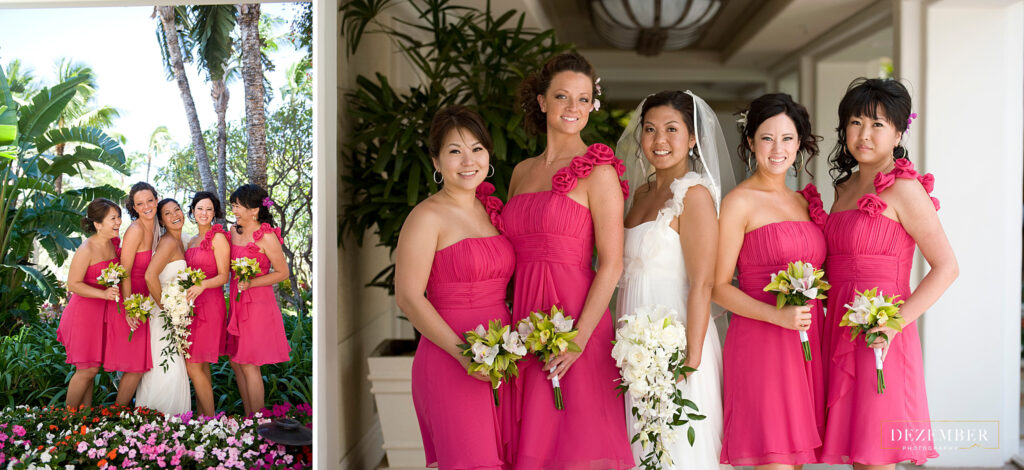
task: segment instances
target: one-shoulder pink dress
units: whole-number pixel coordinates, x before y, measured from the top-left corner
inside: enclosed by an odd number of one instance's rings
[[[625,423],[624,399],[616,391],[619,372],[611,355],[614,326],[610,312],[606,310],[583,352],[561,380],[564,410],[555,409],[552,387],[542,363],[532,355],[522,361],[515,405],[518,431],[514,438],[515,469],[632,469],[634,462]],[[626,168],[607,145],[595,144],[552,177],[552,190],[516,195],[510,199],[503,212],[506,233],[515,249],[516,261],[514,284],[513,321],[519,321],[534,311],[549,311],[553,305],[560,305],[568,315],[578,319],[595,275],[593,266],[594,226],[589,210],[566,195],[598,165],[613,165],[621,176]],[[621,185],[624,194],[628,194],[628,184],[622,180]]]
[[[502,384],[499,388],[500,407],[495,405],[490,383],[471,377],[457,360],[424,336],[420,340],[412,368],[412,394],[424,446],[427,467],[443,469],[507,469],[508,421],[502,413],[511,406],[511,384]],[[482,324],[486,329],[490,321],[499,320],[504,325],[510,325],[511,315],[506,304],[507,286],[514,268],[514,254],[512,246],[503,234],[489,237],[464,239],[436,252],[427,284],[426,297],[452,330],[460,336]],[[495,187],[484,182],[478,190],[478,197],[500,229],[501,200],[491,195]]]
[[[189,350],[190,356],[186,362],[199,363],[216,363],[220,355],[225,353],[226,307],[224,292],[221,287],[204,290],[196,299],[194,306],[194,316],[190,327],[191,333],[189,337],[191,344]],[[189,267],[202,270],[209,280],[219,274],[213,248],[214,237],[218,234],[229,236],[221,224],[215,224],[207,232],[198,246],[190,248],[185,252],[185,261]]]
[[[75,365],[77,369],[83,369],[101,366],[103,362],[105,338],[105,322],[109,311],[116,311],[118,302],[95,298],[90,298],[75,294],[71,294],[68,304],[63,311],[57,330],[57,340],[64,345],[66,352],[66,363]],[[120,253],[120,239],[114,237],[111,241],[115,248],[117,258],[99,262],[88,266],[83,282],[94,288],[106,289],[96,282],[103,270],[111,264],[119,261]]]
[[[272,286],[251,287],[243,291],[238,302],[238,278],[232,274],[229,292],[230,302],[230,313],[227,328],[227,349],[232,361],[241,364],[262,365],[289,361],[290,346],[287,340],[282,315]],[[231,260],[247,257],[256,259],[260,267],[259,277],[265,275],[270,271],[270,261],[255,242],[260,240],[267,234],[275,235],[282,244],[283,242],[279,227],[272,227],[265,222],[253,234],[253,241],[244,246],[231,245]]]
[[[796,465],[817,462],[824,422],[824,396],[821,342],[824,320],[821,301],[813,300],[807,304],[811,306],[812,322],[808,335],[813,360],[805,361],[798,331],[732,313],[723,352],[724,366],[723,394],[724,430],[721,463],[737,466],[752,466],[773,463]],[[811,183],[800,192],[808,202],[810,221],[786,221],[771,223],[746,233],[737,261],[739,288],[754,299],[775,306],[777,294],[763,291],[773,274],[786,269],[789,262],[802,261],[822,269],[826,256],[826,244],[822,230],[826,217],[818,192]]]
[[[103,368],[108,371],[114,371],[144,373],[153,367],[150,339],[151,334],[149,322],[141,323],[133,333],[127,322],[125,311],[122,304],[120,310],[111,310],[107,312],[106,321],[106,341]],[[144,297],[149,297],[150,293],[145,278],[145,273],[152,259],[152,250],[136,252],[130,274],[131,284],[131,294],[140,294]]]
[[[851,341],[849,327],[840,327],[839,323],[846,310],[843,306],[852,303],[857,292],[877,288],[886,296],[899,295],[899,299],[906,300],[911,294],[909,281],[916,243],[899,222],[882,215],[887,205],[878,195],[894,184],[896,178],[917,180],[929,194],[934,186],[934,176],[917,174],[909,160],[897,159],[891,172],[878,174],[873,182],[877,194],[867,193],[859,200],[857,209],[834,212],[829,216],[825,231],[829,249],[826,265],[826,274],[832,286],[827,303],[829,315],[825,341],[825,352],[827,359],[827,418],[822,459],[824,463],[881,465],[909,461],[919,465],[938,455],[933,446],[925,386],[920,338],[916,322],[908,324],[893,339],[883,364],[886,389],[882,394],[877,393],[875,357],[862,335]],[[939,200],[932,198],[935,209],[939,208]]]

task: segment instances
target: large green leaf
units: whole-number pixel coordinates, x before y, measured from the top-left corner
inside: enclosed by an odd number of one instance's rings
[[[32,140],[41,135],[57,120],[62,112],[78,91],[77,86],[91,79],[91,74],[83,73],[50,88],[45,88],[32,97],[31,103],[21,108],[21,115],[19,119],[19,131],[23,139]]]
[[[54,275],[44,268],[42,271],[32,266],[20,264],[13,265],[3,264],[3,268],[20,270],[27,274],[34,282],[37,287],[44,293],[47,299],[56,302],[61,296],[59,289],[59,282]]]
[[[124,152],[118,142],[99,129],[92,127],[72,127],[68,128],[52,129],[39,136],[35,141],[36,150],[41,153],[45,152],[57,145],[70,143],[81,144],[87,144],[98,148],[98,153],[83,152],[80,157],[81,158],[102,163],[123,174],[128,175],[131,171],[127,168]]]
[[[197,53],[200,65],[203,69],[207,70],[211,81],[216,81],[224,79],[226,65],[231,59],[233,50],[232,37],[232,32],[235,28],[237,8],[234,4],[229,5],[196,5],[189,7],[192,14],[192,26],[190,35],[197,48]]]

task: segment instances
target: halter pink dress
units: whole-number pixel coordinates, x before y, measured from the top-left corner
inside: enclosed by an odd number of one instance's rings
[[[495,406],[490,384],[470,376],[459,362],[424,336],[420,340],[412,368],[412,394],[424,446],[427,467],[445,469],[505,469],[510,429],[504,415],[510,415],[512,384],[502,384],[499,388],[500,406]],[[514,267],[514,250],[505,236],[501,234],[489,237],[464,239],[435,253],[426,291],[426,297],[452,330],[460,336],[482,324],[486,329],[491,320],[500,320],[503,325],[510,325],[511,315],[506,304],[506,289]],[[483,183],[478,187],[477,196],[483,203],[496,227],[501,229],[499,214],[502,204],[497,197],[489,196],[494,190],[493,184]]]
[[[66,363],[75,365],[77,369],[83,369],[101,366],[104,357],[105,321],[109,311],[116,312],[118,302],[95,298],[90,298],[75,294],[71,294],[68,304],[63,311],[57,330],[57,340],[64,345],[67,357]],[[85,273],[84,282],[93,288],[106,289],[95,281],[110,264],[118,262],[120,255],[120,239],[115,237],[110,241],[115,247],[117,257],[90,265]]]
[[[827,277],[832,285],[828,300],[829,315],[824,350],[828,363],[827,421],[822,459],[824,463],[884,465],[909,460],[918,465],[937,456],[931,436],[920,340],[916,322],[908,324],[893,339],[883,365],[886,389],[882,395],[876,392],[875,356],[862,335],[851,341],[849,327],[840,327],[839,323],[846,310],[843,305],[852,303],[857,292],[877,287],[883,295],[899,295],[905,301],[911,294],[909,282],[916,243],[899,222],[882,215],[887,205],[877,194],[867,193],[858,200],[858,208],[831,213],[825,228],[829,251],[826,266]],[[917,174],[909,160],[897,159],[891,172],[877,174],[873,184],[879,194],[894,184],[896,178],[917,180],[929,194],[934,186],[934,176]],[[932,198],[935,209],[939,208],[939,200]]]
[[[582,354],[561,380],[564,410],[555,409],[552,387],[542,363],[531,354],[521,362],[515,412],[518,431],[514,438],[515,469],[616,469],[633,468],[634,462],[625,423],[624,401],[615,389],[620,374],[611,355],[614,327],[610,312],[606,310]],[[626,168],[607,145],[595,144],[552,177],[552,190],[516,195],[510,199],[503,212],[506,233],[515,249],[516,261],[512,318],[515,323],[533,311],[549,311],[553,305],[560,305],[570,317],[578,319],[595,274],[593,268],[594,228],[589,209],[566,196],[581,178],[587,177],[596,165],[613,165],[621,176]],[[622,180],[622,192],[628,195],[628,184]]]
[[[821,342],[824,320],[821,302],[813,299],[811,306],[812,321],[808,336],[812,354],[811,362],[805,360],[798,332],[733,313],[731,317],[724,348],[724,432],[721,463],[737,466],[752,466],[773,463],[796,465],[817,462],[824,422],[824,396]],[[826,258],[826,244],[822,230],[826,217],[818,192],[811,183],[800,192],[808,202],[810,221],[783,221],[768,224],[746,233],[737,261],[739,288],[754,299],[776,306],[776,294],[763,291],[773,274],[786,269],[789,262],[802,261],[821,269]]]
[[[189,337],[191,345],[187,362],[198,363],[216,363],[220,355],[225,353],[225,329],[226,307],[223,289],[219,287],[205,290],[196,298],[194,306],[194,316],[190,327],[191,333]],[[198,246],[190,248],[185,252],[185,261],[189,267],[202,270],[206,274],[206,278],[210,279],[218,275],[217,261],[214,255],[213,244],[214,237],[219,233],[229,239],[229,235],[220,224],[214,224],[207,232]]]
[[[106,318],[106,341],[103,368],[108,371],[116,371],[142,373],[147,371],[153,367],[150,339],[151,334],[149,322],[141,323],[133,333],[127,322],[125,311],[122,304],[119,313],[116,309],[108,310]],[[152,259],[152,250],[136,252],[130,274],[131,284],[131,294],[140,294],[144,297],[149,297],[150,293],[145,278],[145,273]]]
[[[262,365],[289,361],[290,348],[285,332],[282,315],[272,286],[251,287],[242,292],[240,301],[236,301],[238,290],[238,279],[232,274],[229,292],[230,302],[230,314],[227,326],[227,349],[232,361],[241,364]],[[253,241],[244,246],[231,245],[231,259],[248,257],[256,259],[260,267],[259,276],[266,275],[270,269],[270,261],[255,242],[261,240],[264,235],[269,234],[275,235],[282,244],[283,242],[279,227],[272,227],[264,222],[252,235]]]

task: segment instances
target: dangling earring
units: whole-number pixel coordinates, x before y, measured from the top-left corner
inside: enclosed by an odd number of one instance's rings
[[[490,169],[489,173],[487,176],[487,178],[493,177],[495,173],[495,167],[491,164],[492,165],[489,165]]]
[[[434,170],[433,175],[433,181],[438,184],[444,183],[443,182],[443,176],[436,170]]]
[[[688,156],[692,158],[693,156],[694,158],[694,147],[690,147],[689,149]]]

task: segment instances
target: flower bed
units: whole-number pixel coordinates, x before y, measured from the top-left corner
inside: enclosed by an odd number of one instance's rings
[[[295,418],[310,428],[312,411],[309,404],[294,406],[285,404],[266,409],[251,418],[230,417],[222,413],[213,418],[193,417],[191,413],[170,417],[146,408],[131,409],[114,405],[71,411],[61,407],[32,408],[23,406],[0,410],[0,466],[10,469],[56,469],[69,470],[79,468],[133,469],[138,468],[296,469],[312,467],[311,447],[288,447],[269,442],[257,434],[258,425],[280,417]]]

